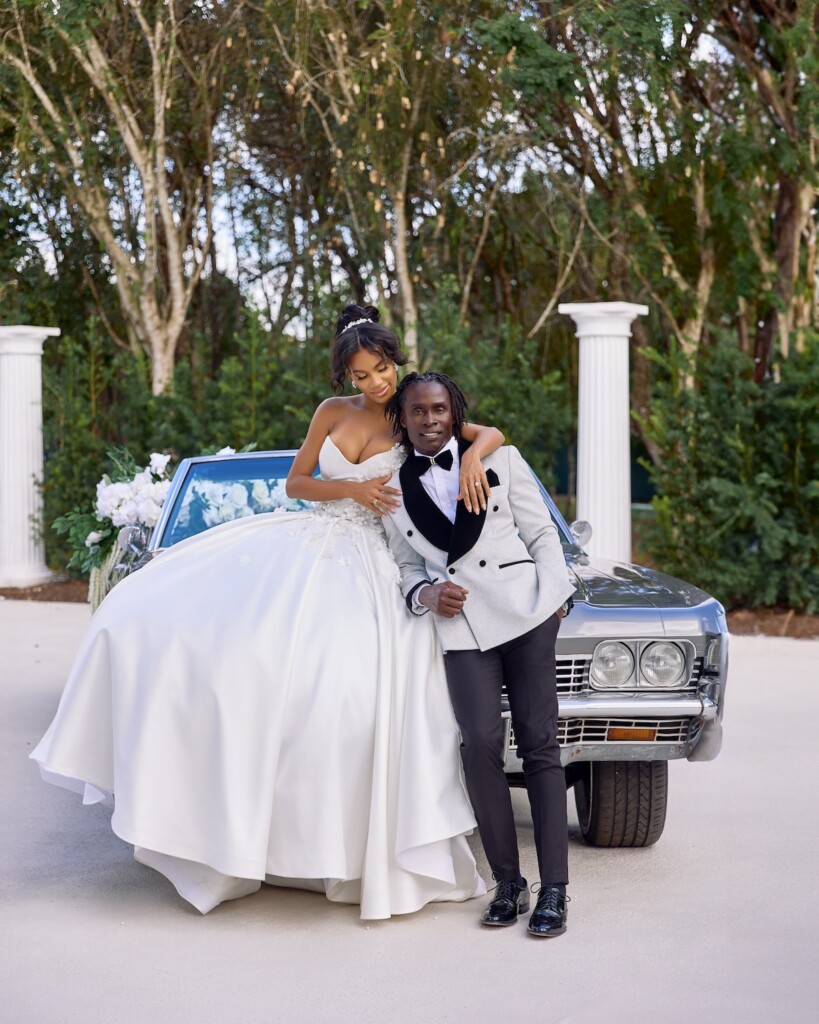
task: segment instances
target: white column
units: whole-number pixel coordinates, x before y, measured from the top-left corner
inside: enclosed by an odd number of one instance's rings
[[[52,575],[45,564],[42,534],[42,496],[39,488],[43,475],[42,400],[41,359],[45,338],[61,334],[59,329],[33,326],[0,327],[0,587],[28,587],[48,580]]]
[[[629,343],[631,323],[636,316],[648,314],[648,306],[623,302],[562,303],[557,310],[572,317],[579,340],[579,386],[577,474],[577,518],[589,521],[594,533],[586,547],[589,555],[627,562],[631,562],[631,490],[629,372]]]

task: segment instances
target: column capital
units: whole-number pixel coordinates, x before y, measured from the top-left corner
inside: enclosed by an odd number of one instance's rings
[[[13,326],[0,326],[0,354],[41,355],[43,348],[45,338],[59,336],[61,332],[59,328],[25,325],[15,325]]]
[[[558,307],[558,313],[571,316],[575,323],[578,338],[594,336],[630,337],[632,321],[638,316],[649,314],[648,306],[629,302],[609,302],[561,303]]]

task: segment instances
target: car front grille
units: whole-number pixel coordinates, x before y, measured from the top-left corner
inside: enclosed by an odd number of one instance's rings
[[[675,744],[694,742],[702,727],[702,720],[690,717],[682,718],[646,719],[599,719],[595,718],[558,720],[558,742],[560,746],[572,746],[580,744],[604,744],[610,742],[624,743],[623,740],[609,741],[607,737],[609,728],[636,728],[657,730],[654,741],[636,740],[640,743]],[[510,751],[517,748],[513,727],[510,732]]]
[[[589,670],[591,663],[591,658],[583,656],[579,657],[558,657],[556,661],[557,697],[566,697],[580,694],[589,689]]]
[[[591,664],[591,657],[585,656],[558,656],[556,660],[556,678],[558,698],[581,695],[591,691],[589,680],[589,672]],[[672,691],[676,693],[696,692],[702,671],[702,658],[698,656],[693,663],[691,676],[686,686]],[[506,687],[504,684],[502,694],[506,706]],[[646,692],[644,689],[636,692]]]

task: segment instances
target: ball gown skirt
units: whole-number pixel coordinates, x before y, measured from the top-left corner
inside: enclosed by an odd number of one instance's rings
[[[360,904],[362,918],[377,919],[415,911],[432,900],[464,900],[486,891],[464,836],[476,825],[460,775],[459,738],[431,616],[411,616],[399,592],[397,568],[388,550],[379,520],[351,501],[337,501],[297,513],[267,513],[226,523],[174,546],[120,584],[103,600],[79,649],[54,721],[32,755],[46,780],[83,792],[84,802],[111,801],[113,832],[134,846],[136,859],[168,876],[180,894],[205,914],[220,902],[257,891],[262,881],[324,891],[330,900]],[[354,465],[326,438],[319,464],[324,478],[368,479],[394,471],[403,457],[397,448]]]

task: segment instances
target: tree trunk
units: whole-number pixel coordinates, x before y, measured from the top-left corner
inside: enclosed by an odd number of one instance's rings
[[[769,376],[775,342],[778,340],[783,357],[787,358],[791,332],[795,324],[795,288],[799,267],[801,240],[811,216],[811,205],[815,196],[815,189],[794,176],[782,174],[779,178],[777,201],[772,232],[776,275],[774,290],[774,303],[768,311],[756,336],[754,355],[755,366],[754,379],[760,384]]]
[[[393,198],[393,208],[395,216],[395,229],[394,234],[396,277],[398,281],[404,327],[403,347],[413,365],[418,363],[417,321],[418,317],[413,284],[409,265],[407,248],[408,226],[406,210],[406,201],[404,192],[399,192]]]

